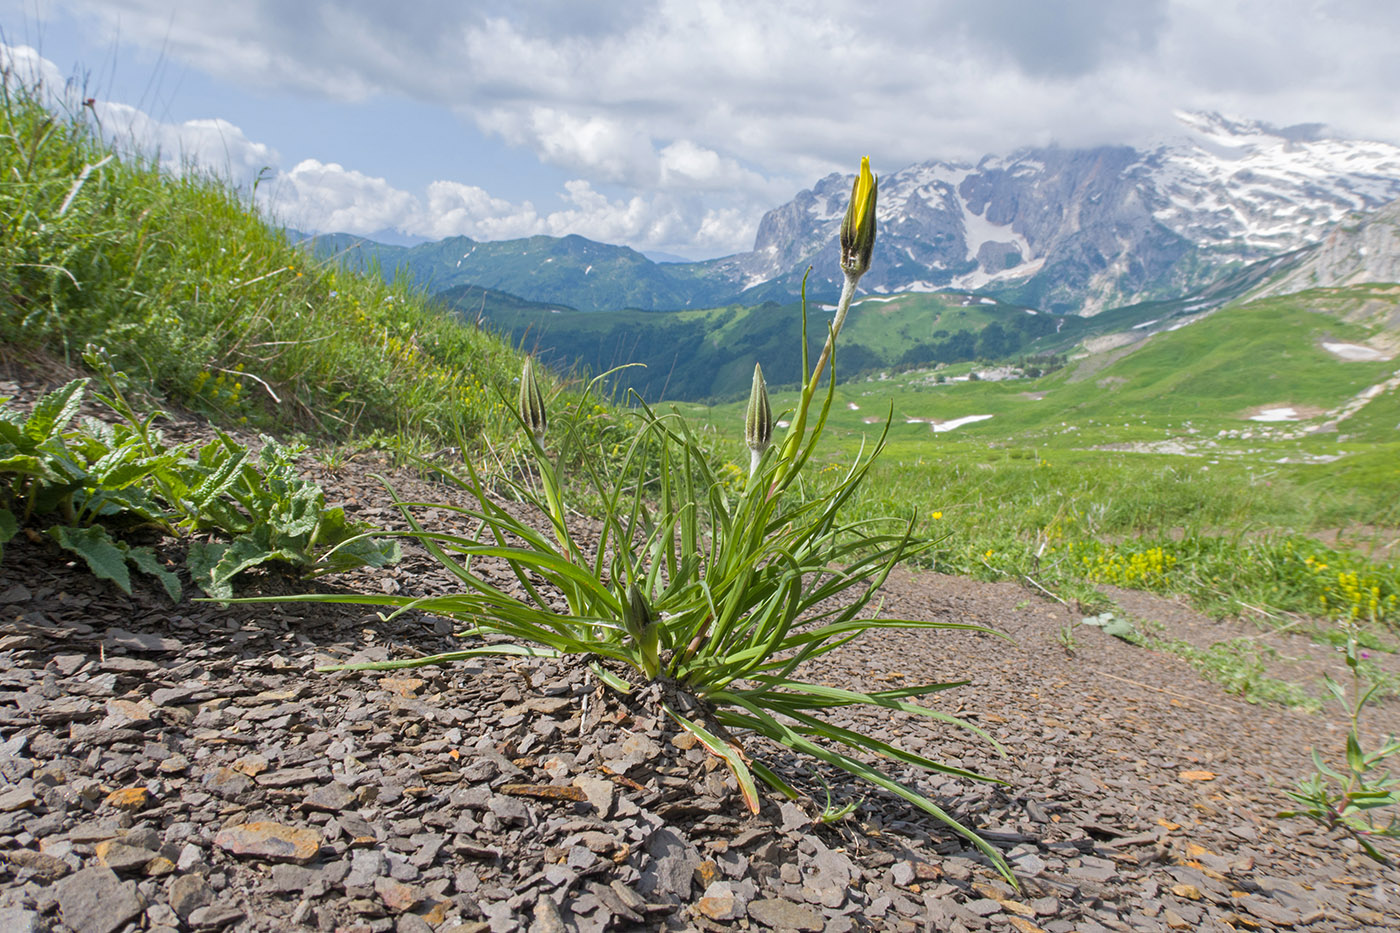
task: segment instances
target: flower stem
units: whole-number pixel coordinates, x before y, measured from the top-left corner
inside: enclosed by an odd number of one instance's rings
[[[843,325],[853,299],[856,286],[861,274],[847,271],[838,307],[822,351],[810,377],[803,388],[797,409],[780,455],[786,461],[795,458],[805,432],[808,411],[824,370],[834,351],[834,343]]]

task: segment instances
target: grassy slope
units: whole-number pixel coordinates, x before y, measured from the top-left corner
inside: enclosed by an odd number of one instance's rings
[[[473,436],[492,422],[498,392],[518,372],[519,356],[501,339],[461,326],[410,288],[311,260],[220,182],[192,175],[172,179],[141,159],[115,156],[98,138],[85,110],[68,116],[47,111],[35,94],[7,84],[0,100],[0,284],[4,305],[0,342],[75,359],[88,341],[105,345],[118,364],[162,396],[217,415],[283,430],[297,428],[337,438],[380,431],[440,444],[462,426]]]

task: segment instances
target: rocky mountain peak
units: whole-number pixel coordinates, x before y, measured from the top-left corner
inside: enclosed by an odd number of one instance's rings
[[[1113,305],[1185,293],[1232,267],[1311,244],[1351,211],[1371,209],[1400,196],[1400,148],[1387,143],[1330,138],[1319,123],[1279,128],[1211,113],[1180,112],[1181,134],[1150,147],[1026,148],[1007,155],[988,154],[975,164],[928,160],[882,176],[876,263],[862,284],[876,292],[957,288],[985,290],[1051,310],[1091,313]],[[752,252],[715,263],[747,288],[793,282],[810,263],[815,282],[831,285],[840,280],[833,247],[853,176],[832,174],[763,218]]]

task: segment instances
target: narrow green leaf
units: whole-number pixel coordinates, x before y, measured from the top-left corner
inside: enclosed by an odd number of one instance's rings
[[[699,724],[677,713],[669,704],[663,703],[663,709],[687,731],[694,735],[710,751],[725,761],[735,776],[746,804],[752,813],[759,813],[760,803],[754,780],[739,749],[714,735]]]

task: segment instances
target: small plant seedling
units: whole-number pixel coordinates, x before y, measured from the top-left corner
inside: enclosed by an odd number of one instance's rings
[[[1140,634],[1133,623],[1110,612],[1105,612],[1094,616],[1087,616],[1081,619],[1081,624],[1097,627],[1102,629],[1105,633],[1131,643],[1137,642],[1140,638]]]
[[[1078,623],[1071,619],[1063,624],[1059,629],[1057,633],[1057,639],[1068,655],[1073,655],[1078,646],[1077,638],[1075,636],[1075,629]]]
[[[836,823],[844,819],[856,810],[862,801],[858,798],[851,800],[839,807],[835,806],[832,798],[830,784],[818,774],[818,780],[822,783],[825,793],[825,803],[821,812],[818,816],[818,820],[824,824]]]
[[[91,380],[78,379],[40,398],[26,416],[0,403],[0,546],[23,527],[36,524],[61,547],[81,557],[94,574],[131,593],[131,567],[159,580],[173,602],[182,598],[179,580],[147,545],[132,545],[122,537],[134,528],[152,529],[172,538],[197,532],[216,533],[232,540],[191,540],[186,559],[193,578],[210,597],[229,598],[236,573],[273,560],[307,577],[368,565],[379,567],[398,559],[398,543],[371,537],[372,525],[349,521],[341,508],[328,508],[320,486],[299,476],[294,465],[299,452],[265,436],[258,456],[224,432],[197,451],[192,444],[166,447],[155,424],[163,412],[140,415],[127,399],[126,380],[101,350],[89,346],[83,357],[106,389],[92,396],[121,418],[114,424],[88,417],[75,424]]]

